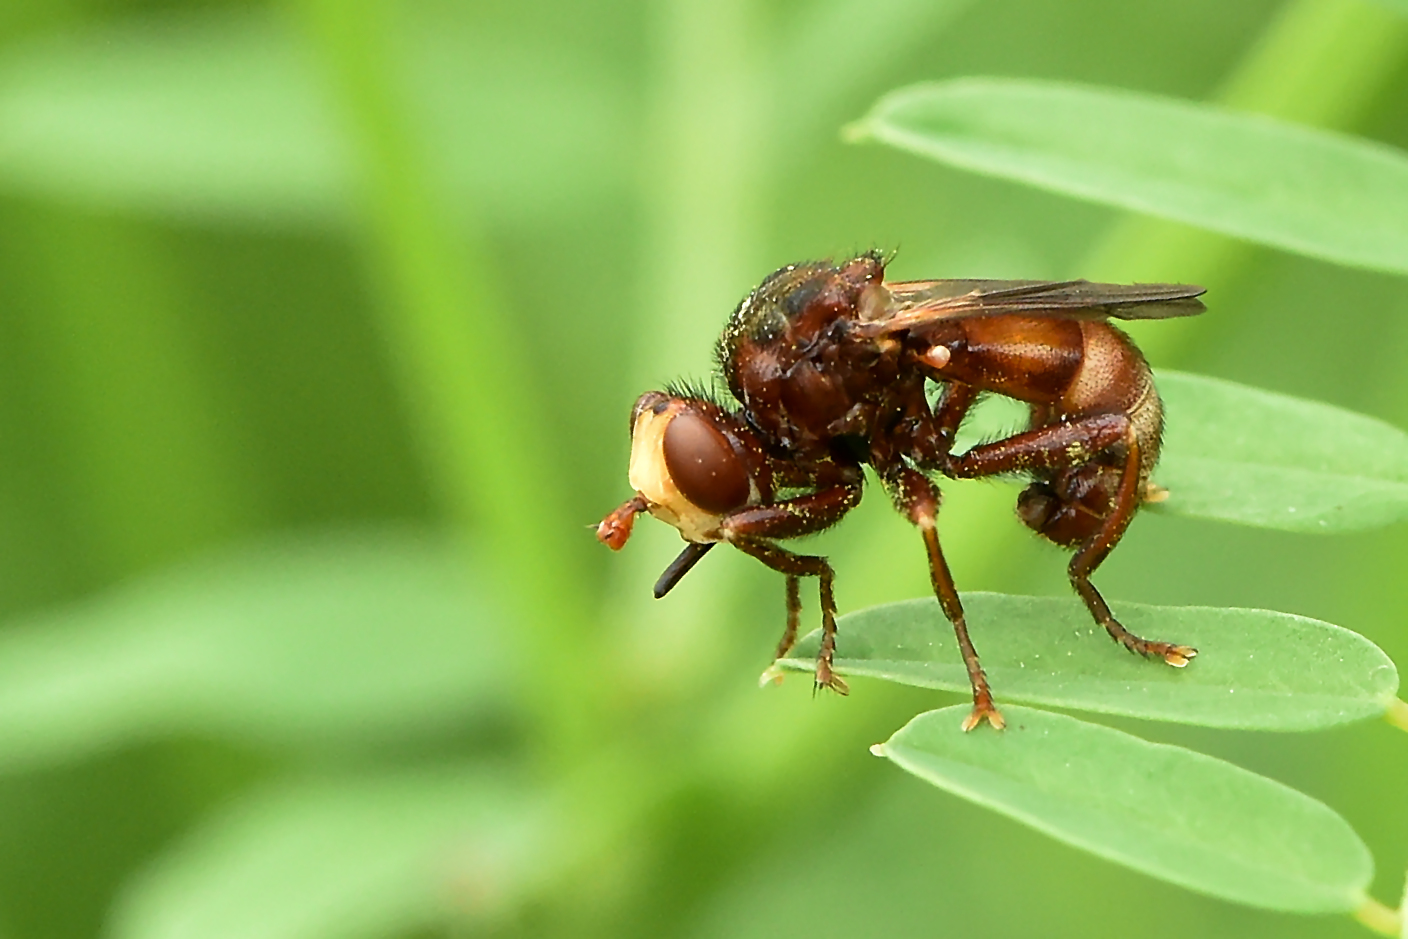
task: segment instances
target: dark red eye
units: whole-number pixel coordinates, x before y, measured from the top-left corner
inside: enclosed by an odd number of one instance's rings
[[[747,502],[750,487],[747,472],[725,437],[706,416],[691,410],[684,410],[671,420],[663,436],[663,453],[666,466],[676,487],[694,505],[708,512],[720,514],[742,506]]]

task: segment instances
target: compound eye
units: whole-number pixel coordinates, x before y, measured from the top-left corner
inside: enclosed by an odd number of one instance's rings
[[[721,514],[746,504],[750,489],[747,471],[726,438],[704,415],[692,410],[684,410],[673,418],[665,430],[663,441],[663,456],[670,476],[679,492],[694,505],[710,513]]]

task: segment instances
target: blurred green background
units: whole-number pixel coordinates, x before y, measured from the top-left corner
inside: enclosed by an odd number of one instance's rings
[[[594,543],[591,526],[625,497],[629,405],[642,389],[709,373],[712,340],[739,296],[781,263],[876,247],[899,250],[890,275],[1191,281],[1208,284],[1208,316],[1138,331],[1153,362],[1330,402],[1408,427],[1408,283],[1261,249],[947,169],[876,146],[845,146],[837,132],[887,89],[921,79],[977,74],[1065,79],[1231,105],[1408,147],[1408,12],[1359,0],[1135,3],[1112,0],[628,0],[487,2],[10,0],[0,10],[0,612],[0,937],[515,935],[847,936],[1368,935],[1351,921],[1268,914],[1193,895],[1087,856],[925,786],[865,752],[916,712],[957,698],[856,680],[851,698],[813,697],[804,681],[755,687],[782,624],[781,580],[745,557],[716,551],[663,602],[648,593],[679,542],[650,520],[620,556]],[[1111,600],[1272,608],[1314,616],[1359,631],[1408,662],[1408,529],[1320,539],[1145,516],[1095,579]],[[1376,854],[1378,897],[1395,906],[1408,862],[1408,750],[1381,725],[1310,735],[1238,734],[1122,722],[1138,734],[1211,752],[1319,797],[1348,818]],[[960,587],[1064,595],[1064,558],[1014,523],[1008,484],[951,485],[940,528]],[[927,593],[922,550],[911,529],[874,493],[849,520],[813,543],[836,563],[841,610]]]

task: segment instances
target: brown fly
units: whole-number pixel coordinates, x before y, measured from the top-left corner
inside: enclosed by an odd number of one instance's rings
[[[1018,498],[1017,513],[1023,523],[1054,543],[1074,550],[1068,577],[1096,620],[1126,649],[1182,667],[1197,653],[1192,647],[1137,637],[1119,623],[1089,577],[1119,541],[1141,503],[1162,497],[1149,478],[1159,453],[1164,414],[1148,364],[1129,338],[1107,320],[1165,318],[1200,314],[1203,288],[1189,285],[987,280],[884,281],[885,258],[872,251],[837,265],[827,262],[788,265],[772,274],[735,309],[717,346],[718,365],[737,406],[728,406],[697,390],[648,391],[633,406],[629,481],[636,494],[599,524],[598,538],[616,550],[626,543],[635,515],[645,511],[675,527],[688,544],[654,586],[660,598],[715,544],[727,542],[786,576],[787,624],[776,654],[783,657],[797,637],[800,610],[799,577],[818,577],[823,635],[816,663],[816,684],[846,694],[846,685],[833,669],[836,640],[833,570],[825,558],[794,553],[776,543],[833,526],[862,499],[863,465],[870,464],[897,507],[921,532],[933,589],[954,629],[972,687],[974,706],[963,727],[1002,726],[936,532],[939,492],[929,474],[962,479],[1021,473],[1032,480]],[[1030,406],[1028,430],[954,454],[955,434],[984,391],[1014,398]],[[925,391],[928,381],[943,389],[935,405]]]

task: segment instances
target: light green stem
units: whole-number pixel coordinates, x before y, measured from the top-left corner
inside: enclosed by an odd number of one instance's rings
[[[1372,931],[1398,939],[1402,930],[1401,912],[1390,908],[1372,898],[1366,897],[1363,903],[1351,914],[1355,919]]]
[[[594,673],[582,607],[586,595],[567,537],[583,534],[583,527],[566,520],[539,418],[547,407],[534,396],[533,333],[525,318],[509,311],[477,233],[449,219],[444,193],[410,116],[412,96],[403,92],[392,6],[383,0],[300,0],[299,9],[320,54],[357,163],[367,256],[383,297],[376,309],[392,365],[426,468],[446,513],[459,530],[470,532],[500,584],[512,585],[504,600],[515,604],[523,622],[505,627],[518,639],[541,682],[530,696],[554,741],[545,748],[559,759],[575,749],[589,720],[586,699],[575,691],[581,675]]]
[[[1408,731],[1408,703],[1399,698],[1394,698],[1389,705],[1384,718],[1392,725],[1404,731]]]

